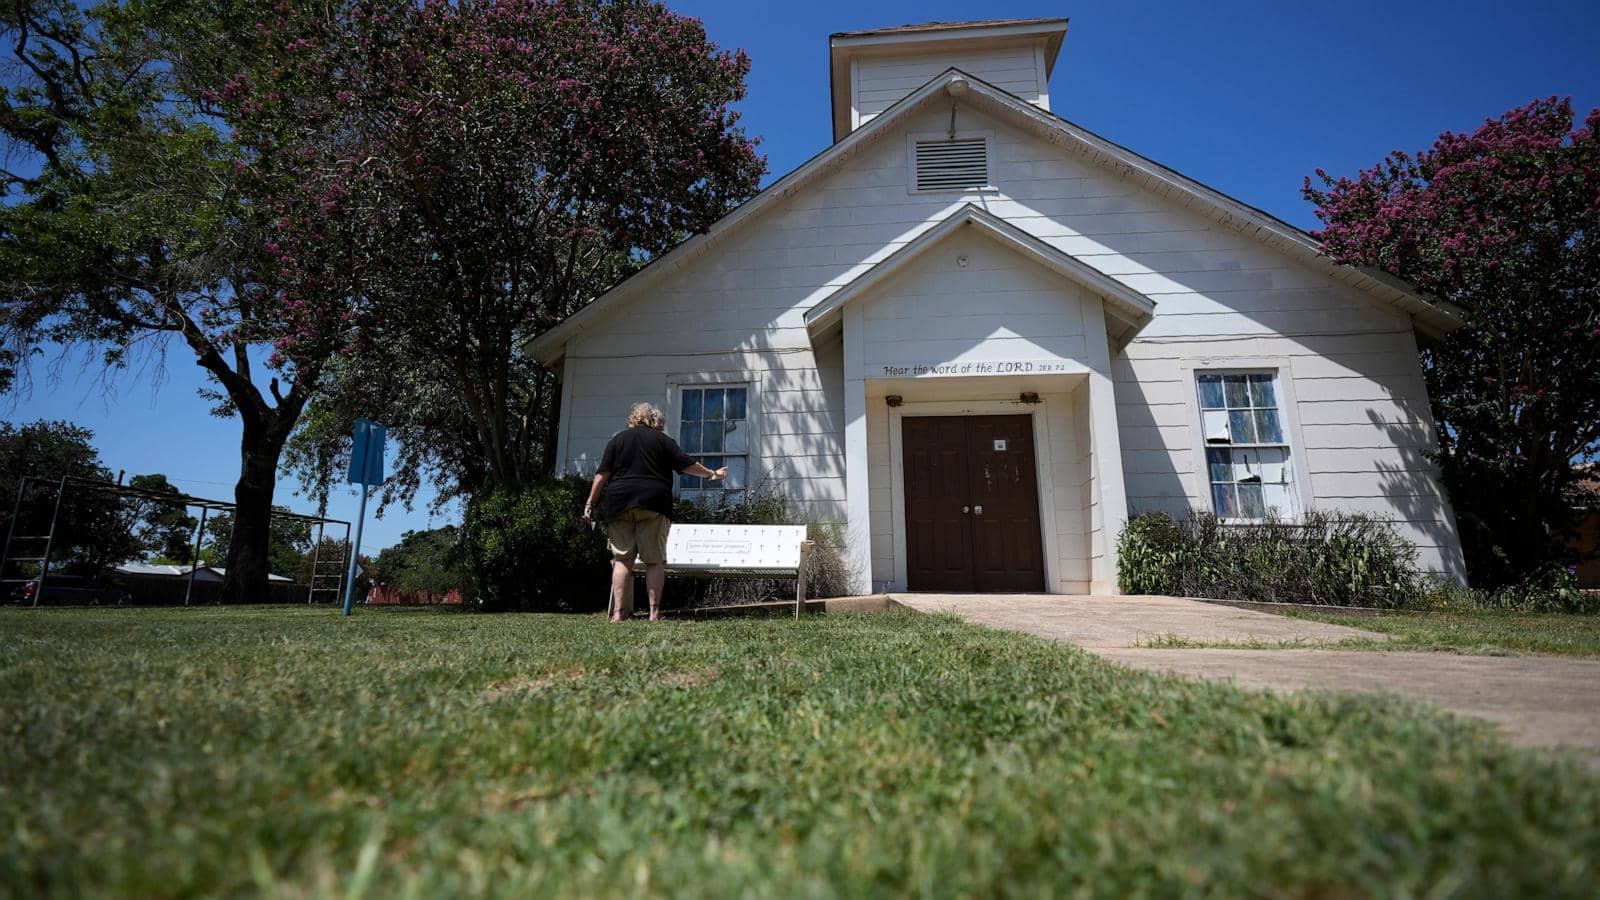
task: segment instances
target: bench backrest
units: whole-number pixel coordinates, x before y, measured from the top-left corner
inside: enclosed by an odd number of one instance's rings
[[[667,551],[668,566],[674,569],[785,571],[795,572],[801,564],[802,544],[806,539],[807,526],[674,524],[669,533]]]

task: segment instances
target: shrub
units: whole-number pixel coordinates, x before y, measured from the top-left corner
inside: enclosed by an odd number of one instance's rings
[[[462,554],[467,564],[467,604],[482,610],[563,611],[595,611],[605,609],[609,559],[603,527],[585,528],[579,517],[590,485],[577,475],[517,487],[502,487],[479,492],[468,502],[462,528]]]
[[[1167,515],[1158,513],[1133,516],[1128,522],[1116,547],[1120,590],[1130,594],[1172,594],[1176,592],[1177,575],[1189,537],[1183,526]]]
[[[1195,511],[1181,523],[1159,512],[1132,517],[1118,541],[1119,584],[1125,593],[1158,593],[1228,600],[1395,608],[1419,604],[1426,593],[1425,581],[1416,567],[1415,548],[1380,519],[1358,514],[1311,512],[1298,525],[1275,521],[1249,525],[1224,525],[1212,513]]]
[[[1431,586],[1428,605],[1431,609],[1485,609],[1524,612],[1600,613],[1600,592],[1580,590],[1574,574],[1561,567],[1550,567],[1517,583],[1490,590],[1474,590],[1443,581]]]

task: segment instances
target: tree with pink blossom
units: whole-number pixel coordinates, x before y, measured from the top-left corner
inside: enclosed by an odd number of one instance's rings
[[[1574,518],[1570,492],[1581,462],[1600,454],[1600,135],[1600,109],[1576,126],[1570,101],[1550,97],[1489,120],[1472,133],[1444,133],[1428,151],[1391,153],[1379,164],[1352,177],[1332,177],[1321,170],[1302,187],[1325,226],[1317,235],[1330,255],[1341,262],[1379,267],[1465,310],[1466,326],[1422,348],[1422,360],[1439,437],[1438,462],[1456,512],[1473,582],[1495,586],[1538,575],[1559,561]]]
[[[304,159],[289,207],[315,206],[316,231],[290,220],[278,245],[296,267],[308,258],[340,260],[331,270],[318,263],[302,272],[315,294],[323,277],[347,277],[360,298],[362,337],[336,365],[336,385],[312,411],[300,445],[301,460],[325,486],[334,474],[346,423],[357,414],[384,420],[399,439],[400,459],[385,499],[404,498],[423,477],[435,477],[443,495],[523,484],[550,473],[560,392],[554,374],[525,353],[525,344],[676,243],[704,229],[756,191],[766,165],[730,107],[743,97],[748,58],[710,43],[700,22],[645,0],[481,0],[417,4],[404,0],[363,0],[328,16],[281,5],[266,25],[276,65],[226,87],[222,99],[249,146],[254,122],[296,121],[304,129]]]

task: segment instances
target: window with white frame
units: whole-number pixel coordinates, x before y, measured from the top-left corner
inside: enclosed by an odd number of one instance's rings
[[[1270,372],[1197,372],[1201,422],[1213,512],[1222,519],[1261,520],[1269,518],[1291,518],[1296,514],[1292,455],[1279,405],[1276,375]]]
[[[683,386],[679,399],[678,441],[684,451],[712,470],[726,466],[728,470],[726,481],[716,482],[680,473],[677,484],[679,497],[690,501],[715,503],[727,499],[737,499],[746,487],[749,462],[748,386]]]

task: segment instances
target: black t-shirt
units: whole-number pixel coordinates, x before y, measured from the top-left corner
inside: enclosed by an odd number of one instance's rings
[[[603,502],[603,512],[609,520],[632,508],[644,508],[670,517],[672,513],[672,482],[674,474],[695,465],[695,460],[684,453],[675,440],[661,431],[642,425],[629,428],[615,435],[606,446],[597,472],[610,474]]]

